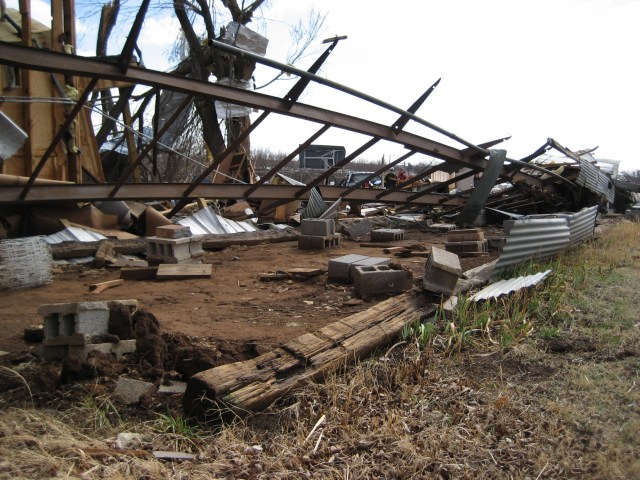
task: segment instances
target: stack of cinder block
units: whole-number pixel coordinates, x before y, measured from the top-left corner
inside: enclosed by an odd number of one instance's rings
[[[484,233],[479,229],[474,229],[451,230],[447,234],[447,242],[445,245],[446,250],[462,257],[481,256],[488,254],[488,249],[487,242],[484,237]]]
[[[449,296],[453,294],[457,282],[462,273],[459,257],[454,253],[449,252],[436,247],[432,247],[430,256],[425,264],[423,279],[423,288],[432,292]]]
[[[328,260],[328,280],[348,284],[353,283],[354,277],[355,267],[360,266],[372,267],[375,266],[388,265],[390,262],[390,258],[380,257],[372,257],[355,254],[350,254]]]
[[[355,254],[350,254],[328,260],[328,279],[339,283],[354,284],[354,293],[361,297],[367,297],[386,294],[398,294],[411,288],[413,277],[410,271],[395,269],[390,266],[391,259],[384,257],[372,257]]]
[[[115,342],[108,342],[100,341],[109,333],[109,319],[111,309],[117,306],[123,306],[132,309],[138,306],[137,300],[121,300],[117,301],[89,302],[53,304],[41,305],[37,313],[43,317],[44,331],[44,337],[39,351],[40,357],[44,360],[62,358],[68,355],[75,355],[84,360],[91,351],[96,350],[119,357],[124,354],[134,352],[136,347],[135,339],[128,339]]]
[[[301,233],[298,237],[298,248],[303,250],[322,249],[335,247],[339,246],[340,234],[335,234],[335,221],[332,219],[303,219],[301,222]]]
[[[376,229],[371,232],[371,241],[389,242],[403,240],[405,231],[401,229]]]
[[[201,235],[195,236],[192,235],[189,227],[178,225],[168,225],[166,226],[157,227],[155,237],[149,237],[145,238],[147,259],[148,263],[166,264],[202,263],[205,253],[202,247],[203,238]]]

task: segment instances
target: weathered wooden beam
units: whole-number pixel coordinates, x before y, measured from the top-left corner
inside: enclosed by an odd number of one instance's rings
[[[327,374],[363,358],[378,348],[393,341],[406,325],[434,312],[436,307],[429,303],[423,294],[410,292],[384,301],[367,310],[355,314],[326,326],[318,331],[301,335],[281,347],[252,359],[221,366],[198,373],[190,379],[182,402],[186,414],[200,417],[206,420],[217,420],[229,414],[243,416],[249,412],[264,409],[280,398],[310,381],[318,380]]]

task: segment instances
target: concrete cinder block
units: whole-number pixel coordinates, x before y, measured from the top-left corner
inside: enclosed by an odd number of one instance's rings
[[[114,356],[120,360],[124,355],[135,352],[136,348],[136,339],[130,339],[114,343],[87,344],[85,345],[71,345],[68,349],[68,355],[73,355],[78,356],[83,362],[91,351],[99,351],[105,354]]]
[[[155,237],[149,237],[145,238],[146,246],[147,261],[155,263],[166,263],[171,264],[190,263],[194,254],[198,256],[203,255],[202,244],[203,237],[200,235],[174,239]]]
[[[354,277],[355,268],[359,266],[364,267],[378,266],[387,265],[391,262],[391,258],[381,257],[368,257],[364,259],[357,261],[350,265],[349,271],[349,275],[347,283],[353,283]]]
[[[447,233],[447,242],[462,242],[481,241],[485,239],[484,234],[480,229],[463,229],[459,230],[452,230]]]
[[[193,236],[189,227],[177,224],[172,225],[165,225],[156,227],[156,236],[160,238],[165,238],[174,239],[190,237]]]
[[[403,240],[405,231],[401,229],[376,229],[371,232],[371,241],[380,241],[384,242],[395,241]]]
[[[367,234],[371,233],[373,227],[371,222],[368,218],[360,222],[356,222],[346,228],[346,233],[349,239],[354,239]]]
[[[459,259],[456,254],[440,249],[436,247],[432,247],[430,256],[425,264],[423,279],[423,288],[432,292],[448,295],[452,295],[459,277],[462,273]]]
[[[449,231],[457,229],[457,226],[454,224],[439,223],[431,224],[431,228],[443,233],[449,232]]]
[[[450,252],[458,254],[467,253],[484,253],[488,252],[488,244],[486,240],[479,241],[471,241],[449,242],[445,244],[445,249]]]
[[[388,265],[392,259],[384,257],[372,257],[355,254],[351,254],[329,260],[328,265],[328,280],[349,284],[353,282],[353,271],[356,266],[365,266]]]
[[[109,306],[107,302],[83,302],[79,303],[55,304],[46,304],[39,307],[38,312],[43,318],[45,339],[49,339],[61,336],[68,337],[76,333],[85,334],[89,336],[100,335],[108,333]]]
[[[354,266],[354,291],[357,296],[363,297],[367,297],[385,294],[398,294],[411,289],[413,277],[411,271],[401,270],[394,270],[385,265],[377,266]]]
[[[335,234],[335,221],[332,219],[317,219],[307,218],[301,220],[301,234],[311,236],[330,236]]]
[[[350,275],[350,268],[355,262],[364,260],[370,257],[367,256],[354,254],[350,254],[328,260],[328,279],[334,281],[345,283],[349,283]]]
[[[339,246],[340,234],[336,234],[328,236],[322,236],[300,235],[298,237],[298,248],[304,250],[321,249],[337,247]]]

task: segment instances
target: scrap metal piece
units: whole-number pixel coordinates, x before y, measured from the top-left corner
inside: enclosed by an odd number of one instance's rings
[[[482,175],[481,179],[474,189],[467,204],[461,213],[461,221],[463,225],[471,225],[480,214],[485,205],[486,201],[491,193],[492,188],[494,187],[506,159],[506,150],[502,149],[490,149],[490,160]]]
[[[591,162],[596,160],[589,154],[585,154],[579,157],[580,171],[579,175],[575,182],[577,184],[586,188],[595,193],[605,197],[609,203],[613,203],[615,195],[615,187],[610,177],[602,172],[598,167]]]
[[[22,146],[28,137],[27,133],[23,130],[8,117],[4,113],[0,111],[0,161],[11,158]]]
[[[476,301],[485,300],[502,296],[521,289],[530,287],[539,283],[543,280],[553,271],[550,269],[533,275],[523,276],[506,280],[501,280],[490,285],[470,297],[470,301]]]
[[[306,207],[301,214],[301,219],[310,218],[318,218],[322,215],[327,211],[327,207],[325,201],[320,193],[317,188],[311,188],[308,202]]]
[[[189,227],[193,235],[212,234],[239,233],[256,231],[257,229],[252,223],[247,221],[237,222],[220,216],[214,213],[211,208],[207,208],[198,211],[193,215],[177,222],[181,225]]]
[[[77,227],[70,226],[56,233],[44,237],[44,241],[48,244],[58,244],[66,241],[85,242],[93,242],[107,239],[107,237],[97,232]]]

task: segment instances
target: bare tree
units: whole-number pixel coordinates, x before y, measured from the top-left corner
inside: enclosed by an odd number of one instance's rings
[[[174,46],[174,56],[181,60],[172,73],[187,76],[202,81],[209,81],[211,77],[248,81],[252,80],[256,62],[245,58],[239,58],[216,50],[207,44],[210,39],[218,40],[224,37],[226,25],[230,20],[239,26],[245,26],[261,15],[261,9],[270,6],[267,0],[191,0],[171,0],[170,4],[161,1],[156,7],[161,9],[171,5],[183,33]],[[194,147],[204,153],[205,162],[215,159],[250,125],[249,116],[219,119],[213,100],[195,96],[192,107],[199,121],[193,121],[193,112],[186,111],[180,122],[179,134],[172,141],[172,148],[179,150],[186,148],[193,151]],[[302,59],[316,37],[320,34],[325,16],[311,9],[306,16],[291,27],[291,46],[286,62],[292,64]],[[99,55],[106,55],[106,41],[115,23],[119,11],[124,16],[119,25],[127,24],[127,16],[131,16],[134,12],[123,7],[118,0],[112,0],[103,10],[97,51]],[[250,182],[252,171],[249,138],[237,149],[245,160],[234,172],[235,177]],[[175,180],[171,174],[174,169],[162,169],[155,155],[151,166],[145,159],[142,178],[163,177],[167,181]],[[103,105],[106,111],[117,117],[121,113],[110,96],[103,96]],[[112,132],[116,133],[113,122],[106,120],[98,135],[100,144]],[[137,118],[141,124],[145,116],[143,111]],[[199,128],[199,135],[193,136],[193,128]],[[266,84],[283,78],[279,75]],[[132,93],[120,91],[121,96]],[[189,119],[187,128],[185,118]],[[147,95],[156,95],[153,91]]]

